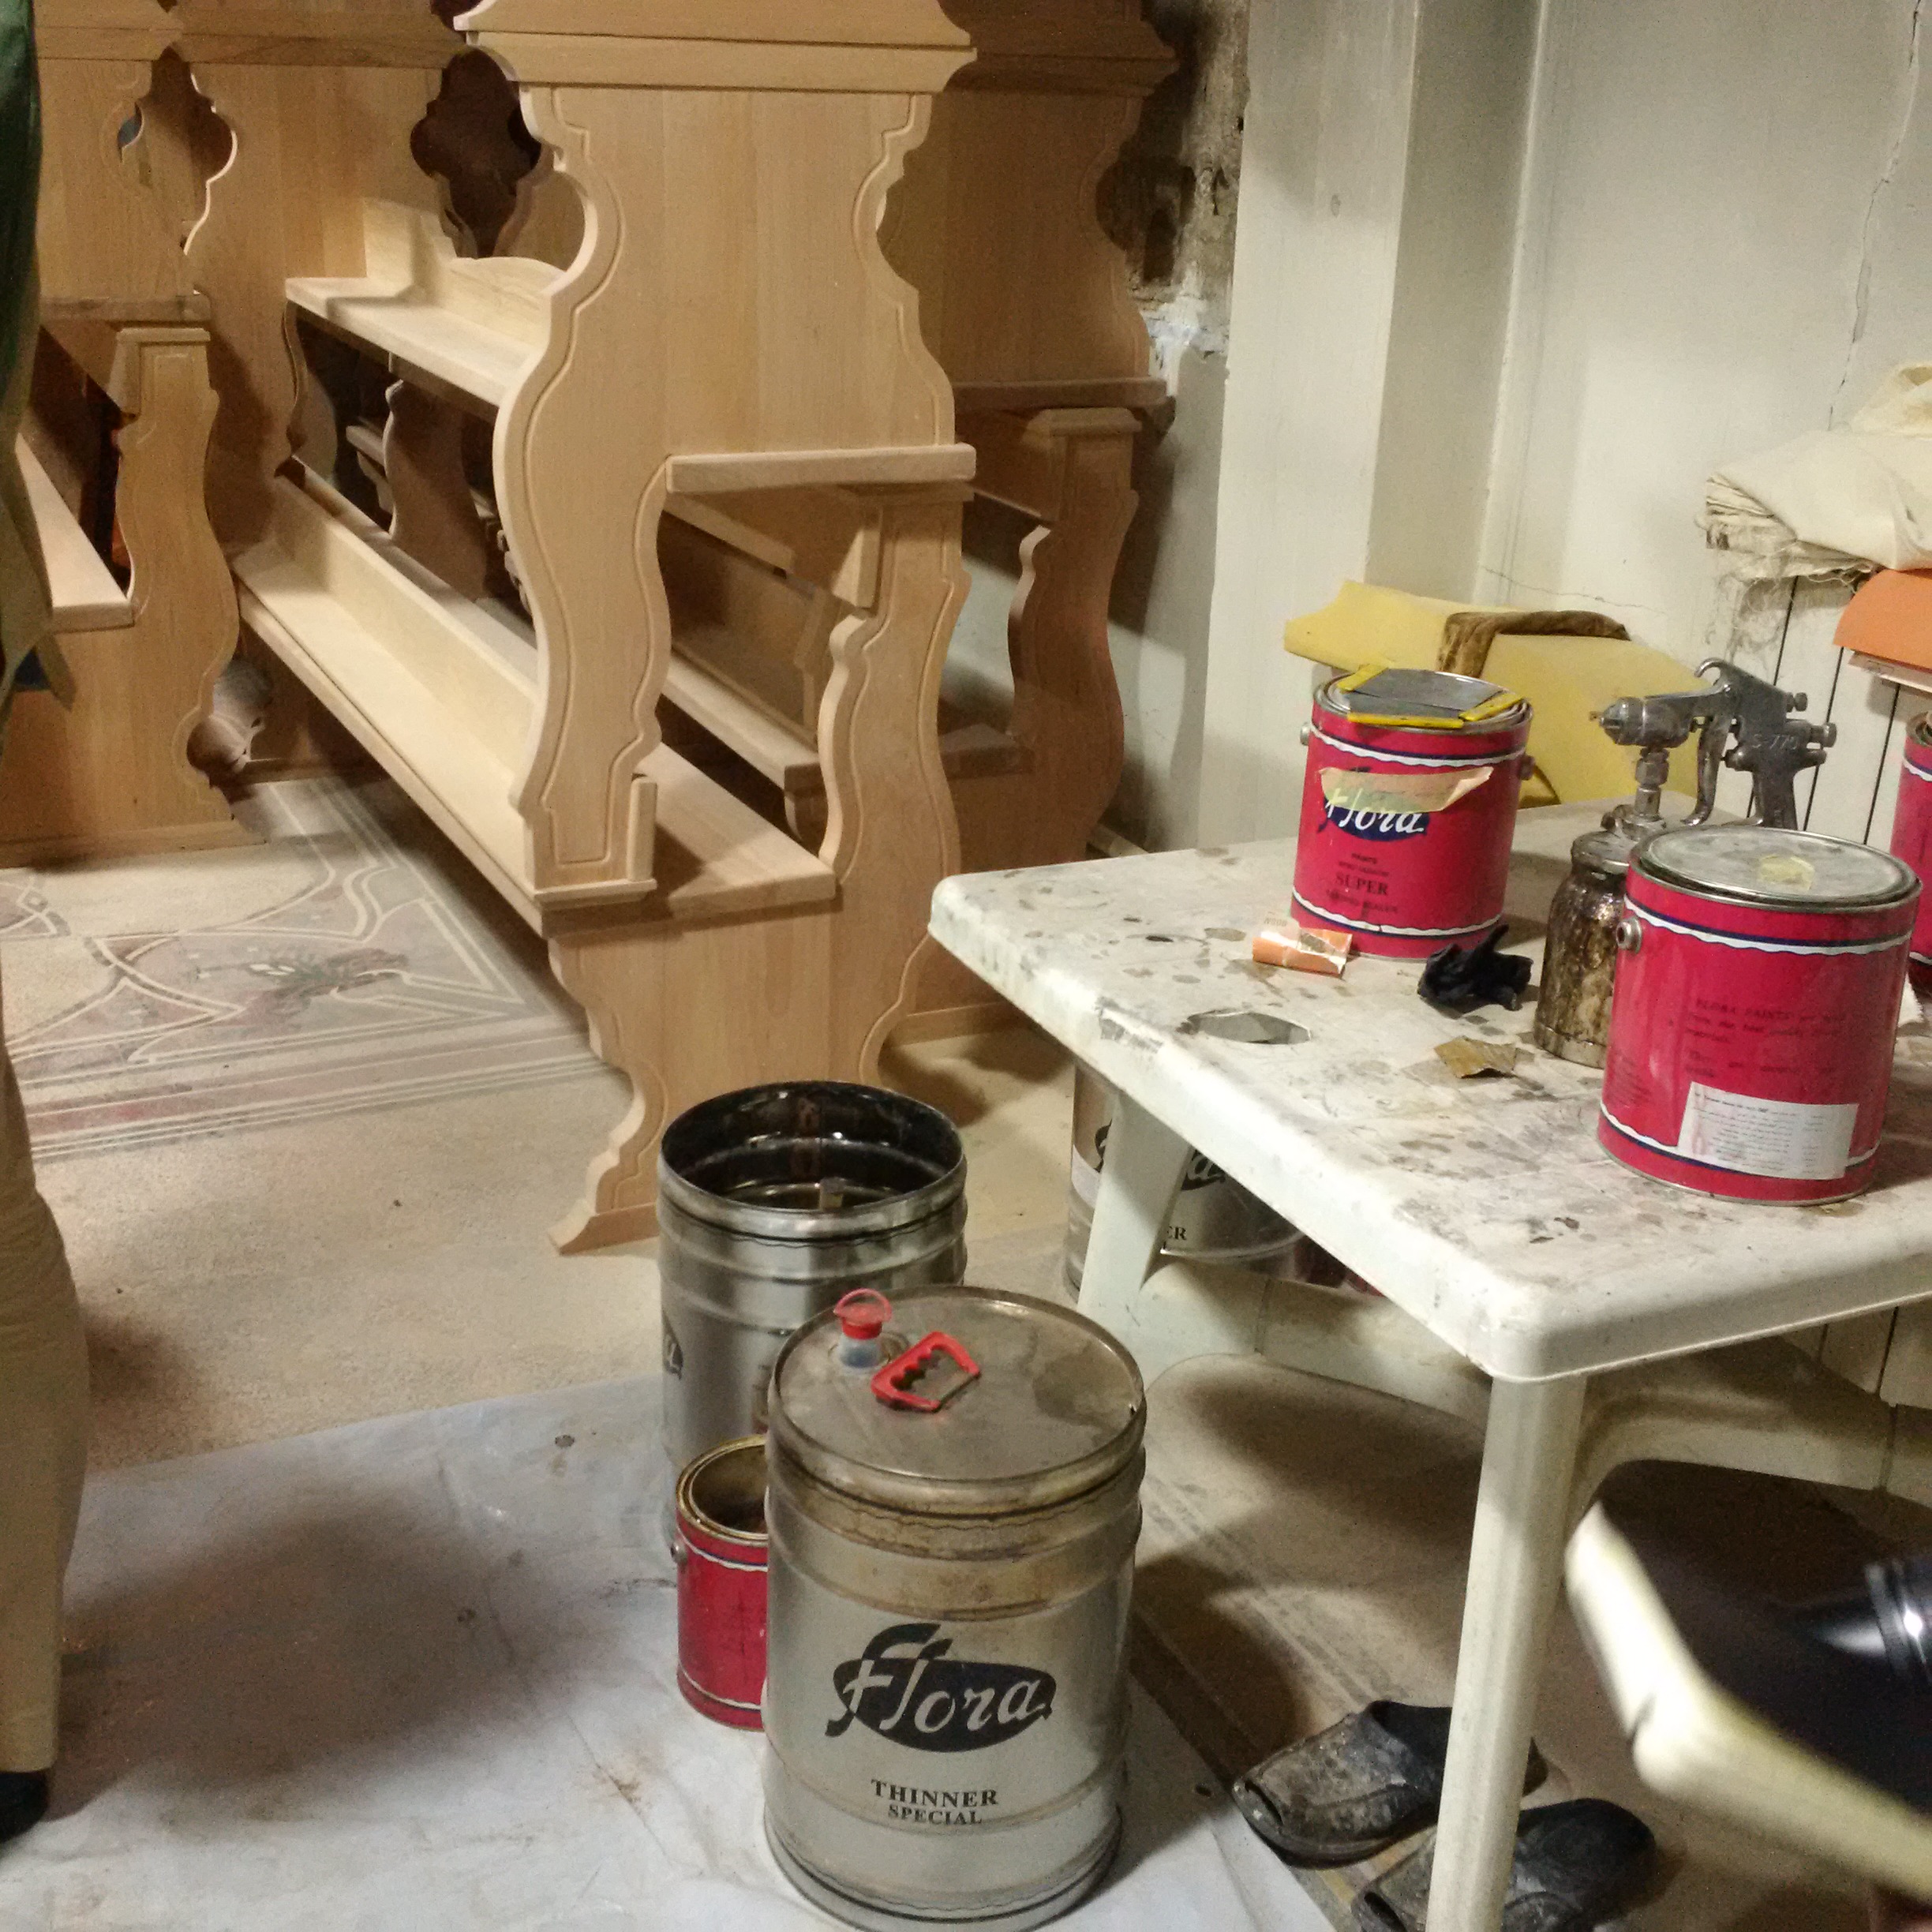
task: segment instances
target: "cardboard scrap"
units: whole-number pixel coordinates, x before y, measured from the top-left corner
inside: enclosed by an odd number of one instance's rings
[[[1522,1047],[1512,1043],[1482,1040],[1467,1036],[1459,1036],[1436,1046],[1435,1054],[1458,1079],[1506,1076],[1513,1073],[1522,1054]]]

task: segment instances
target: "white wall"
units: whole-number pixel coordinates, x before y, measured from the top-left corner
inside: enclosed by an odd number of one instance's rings
[[[1896,361],[1932,357],[1932,130],[1912,0],[1253,0],[1250,65],[1277,104],[1250,108],[1237,263],[1226,502],[1239,467],[1268,495],[1260,513],[1223,515],[1207,719],[1208,829],[1221,838],[1279,829],[1298,769],[1293,740],[1308,682],[1281,661],[1281,621],[1322,603],[1350,573],[1440,595],[1612,611],[1641,638],[1692,663],[1709,650],[1713,575],[1695,520],[1712,468],[1848,414]],[[1883,766],[1895,747],[1894,692],[1840,666],[1828,601],[1807,595],[1783,657],[1845,732],[1821,792],[1832,829],[1884,832]],[[1464,252],[1492,262],[1498,219],[1515,237],[1501,359],[1488,362],[1481,305],[1470,300],[1432,326],[1428,279]],[[1351,210],[1344,180],[1327,193],[1322,154],[1376,157]],[[1379,84],[1361,50],[1408,35]],[[1354,215],[1353,260],[1320,225],[1337,193],[1336,227]],[[1493,112],[1455,118],[1458,88],[1485,91]],[[1437,390],[1451,393],[1453,436],[1428,425]],[[1472,547],[1459,547],[1473,492],[1482,506]],[[1442,505],[1442,541],[1425,541],[1431,500]],[[1428,461],[1402,460],[1422,436],[1435,437]],[[1529,107],[1513,129],[1507,105],[1518,87]],[[1491,438],[1471,436],[1471,414],[1488,414]]]

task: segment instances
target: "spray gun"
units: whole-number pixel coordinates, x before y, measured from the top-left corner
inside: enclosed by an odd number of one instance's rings
[[[1750,822],[1788,829],[1796,828],[1795,775],[1820,763],[1836,739],[1837,727],[1793,717],[1808,703],[1805,694],[1786,692],[1724,661],[1713,658],[1699,665],[1699,675],[1713,680],[1710,688],[1670,695],[1618,698],[1597,716],[1612,742],[1638,750],[1636,797],[1605,818],[1606,826],[1637,829],[1640,837],[1663,826],[1660,803],[1672,751],[1698,732],[1697,804],[1683,823],[1700,826],[1711,816],[1721,767],[1750,773],[1755,782]]]
[[[1798,823],[1794,782],[1799,772],[1820,765],[1836,737],[1836,727],[1798,717],[1808,701],[1714,657],[1698,666],[1709,686],[1686,692],[1616,699],[1597,716],[1612,741],[1638,751],[1636,796],[1606,814],[1602,830],[1586,834],[1572,845],[1572,867],[1552,903],[1534,1034],[1538,1046],[1557,1056],[1598,1068],[1604,1065],[1616,956],[1614,930],[1622,915],[1624,878],[1638,844],[1665,826],[1661,805],[1671,752],[1698,734],[1698,795],[1684,826],[1703,825],[1715,809],[1717,786],[1724,768],[1749,773],[1754,781],[1750,822],[1793,829]]]

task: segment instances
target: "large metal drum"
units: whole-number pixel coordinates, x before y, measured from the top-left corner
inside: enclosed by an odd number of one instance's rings
[[[957,1279],[964,1273],[965,1161],[958,1133],[942,1114],[912,1099],[861,1085],[800,1081],[744,1090],[706,1102],[681,1115],[663,1136],[659,1166],[665,1449],[673,1474],[719,1443],[764,1431],[769,1371],[792,1330],[855,1288],[898,1291]]]
[[[1885,1113],[1919,883],[1905,864],[1859,844],[1792,830],[1735,826],[1662,832],[1640,846],[1627,878],[1599,1129],[1601,1144],[1629,1166],[1690,1189],[1736,1199],[1799,1203],[1831,1200],[1858,1193],[1870,1180]]]
[[[853,1362],[833,1321],[821,1318],[792,1338],[774,1372],[769,1453],[771,1553],[766,1788],[767,1833],[780,1863],[807,1896],[851,1924],[878,1928],[961,1922],[1002,1932],[1038,1925],[1069,1908],[1099,1881],[1118,1840],[1125,1718],[1125,1646],[1140,1506],[1145,1395],[1132,1358],[1105,1331],[1070,1311],[1018,1297],[960,1286],[900,1299],[884,1349],[930,1342],[930,1366],[885,1371],[922,1410],[887,1406],[871,1366]]]
[[[1906,733],[1890,850],[1923,881],[1932,867],[1932,712],[1915,717]],[[1915,990],[1922,995],[1932,994],[1932,895],[1922,897],[1909,953],[1909,973]]]
[[[1381,670],[1331,680],[1318,692],[1305,738],[1308,752],[1293,890],[1297,916],[1312,924],[1349,931],[1363,953],[1421,958],[1445,945],[1480,938],[1501,919],[1530,721],[1528,702],[1484,680],[1427,670]]]

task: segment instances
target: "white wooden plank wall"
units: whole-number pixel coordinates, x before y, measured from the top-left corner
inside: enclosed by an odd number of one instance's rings
[[[1795,586],[1775,652],[1747,668],[1807,697],[1806,717],[1837,725],[1838,738],[1822,766],[1800,776],[1796,786],[1800,825],[1808,830],[1885,847],[1889,844],[1899,783],[1904,732],[1913,717],[1932,707],[1932,698],[1905,690],[1863,669],[1834,643],[1836,629],[1850,593],[1844,586],[1812,582]],[[1749,807],[1749,779],[1743,774],[1726,773],[1719,788],[1720,805],[1740,813]]]

